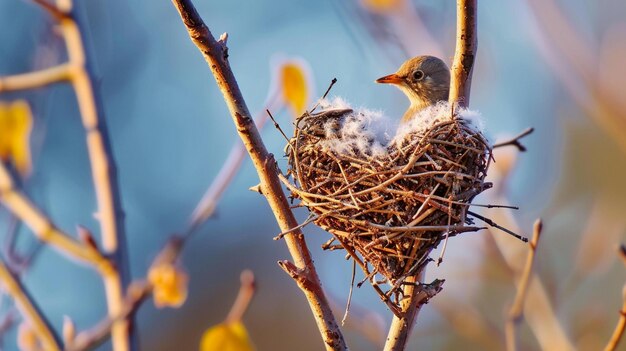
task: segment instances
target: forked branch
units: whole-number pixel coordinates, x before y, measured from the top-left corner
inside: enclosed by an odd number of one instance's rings
[[[477,0],[457,0],[457,22],[456,47],[454,59],[451,71],[451,81],[449,101],[463,107],[469,106],[472,72],[477,50]],[[407,286],[405,291],[406,301],[403,305],[403,318],[394,317],[390,329],[385,347],[385,351],[397,351],[405,349],[409,334],[413,328],[416,316],[424,301],[420,299],[413,287]]]

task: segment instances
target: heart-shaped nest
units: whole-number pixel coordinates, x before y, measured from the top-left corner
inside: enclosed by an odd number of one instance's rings
[[[327,249],[342,248],[362,267],[366,277],[385,301],[397,305],[401,298],[401,287],[406,277],[418,274],[429,260],[429,254],[442,240],[460,233],[477,230],[466,217],[468,206],[475,196],[491,186],[484,181],[491,158],[491,147],[483,135],[470,122],[451,112],[446,116],[439,116],[412,130],[405,131],[382,145],[373,134],[364,133],[365,124],[353,124],[365,116],[349,109],[335,109],[313,114],[307,112],[296,121],[295,134],[287,147],[289,174],[293,177],[295,184],[285,181],[293,196],[311,211],[313,222],[333,235],[333,239],[323,246]],[[386,291],[381,290],[376,275],[391,287]],[[351,127],[353,135],[345,133]]]

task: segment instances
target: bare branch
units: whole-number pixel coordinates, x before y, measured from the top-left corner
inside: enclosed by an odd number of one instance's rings
[[[127,321],[133,315],[152,292],[153,288],[149,282],[145,280],[140,280],[131,283],[122,302],[122,307],[118,315],[106,317],[96,325],[88,330],[81,332],[72,340],[66,345],[66,349],[73,351],[90,350],[105,340],[110,334],[115,323],[119,321]],[[186,236],[173,235],[167,242],[152,262],[151,267],[163,264],[173,264],[178,258],[185,242]]]
[[[66,44],[70,63],[79,67],[72,76],[71,82],[76,95],[82,121],[85,130],[93,181],[98,205],[98,219],[101,227],[102,249],[111,256],[117,269],[103,275],[109,316],[116,316],[121,314],[123,308],[124,290],[129,282],[129,274],[125,234],[123,221],[124,215],[121,204],[115,164],[110,145],[101,105],[93,84],[93,77],[90,57],[83,43],[83,34],[77,22],[65,20],[61,22],[61,28]],[[113,349],[120,351],[135,349],[134,341],[129,320],[115,320],[111,334]]]
[[[626,286],[625,284],[622,293],[623,304],[621,310],[619,311],[620,317],[613,333],[609,341],[603,351],[612,351],[616,350],[626,329]],[[626,246],[624,244],[619,245],[618,254],[624,264],[626,265]]]
[[[191,39],[202,53],[210,68],[223,95],[239,134],[252,160],[260,179],[261,189],[271,208],[282,231],[286,231],[298,225],[289,205],[278,178],[278,173],[276,163],[272,155],[267,151],[258,131],[253,122],[228,61],[228,50],[224,39],[219,42],[215,40],[209,29],[204,23],[190,0],[173,0],[174,5],[178,11]],[[285,241],[294,260],[295,266],[309,283],[304,291],[327,349],[332,350],[345,350],[347,347],[333,314],[312,261],[309,251],[301,231],[296,230],[285,237]]]
[[[506,337],[507,351],[516,351],[517,349],[516,326],[521,322],[523,315],[524,302],[527,295],[529,284],[533,269],[538,242],[541,234],[543,225],[541,219],[538,219],[534,225],[533,237],[529,245],[529,249],[524,269],[519,282],[515,299],[509,311],[506,327]]]
[[[256,291],[256,282],[254,274],[251,270],[244,270],[240,276],[241,286],[235,301],[227,317],[224,322],[226,324],[241,320],[249,305]]]
[[[387,338],[384,351],[401,351],[405,350],[409,336],[421,307],[429,301],[433,297],[442,290],[443,280],[436,280],[429,284],[421,284],[425,271],[423,270],[419,276],[410,276],[405,280],[406,284],[403,290],[405,297],[402,303],[403,316],[399,318],[394,316]]]
[[[118,321],[126,321],[132,316],[151,293],[152,287],[144,281],[130,283],[127,293],[122,303],[122,307],[119,314],[113,317],[107,317],[91,329],[81,332],[66,346],[66,351],[80,351],[92,349],[104,341],[110,334],[114,323]]]
[[[530,127],[532,128],[528,128],[513,138],[493,145],[492,148],[496,148],[505,146],[510,145],[517,147],[519,151],[524,152],[526,151],[526,147],[522,144],[521,145],[520,139],[521,139],[530,134],[534,132],[534,128]]]
[[[476,55],[477,43],[476,20],[476,6],[477,0],[457,0],[457,28],[455,56],[451,71],[451,81],[449,101],[464,107],[469,106],[469,101],[473,66]],[[423,303],[424,296],[422,292],[418,294],[414,287],[407,285],[404,289],[405,299],[402,304],[402,317],[394,316],[385,347],[385,351],[391,351],[404,350],[417,315]],[[413,277],[413,282],[420,282]]]
[[[100,271],[105,271],[113,269],[110,263],[99,251],[82,244],[57,228],[50,219],[40,212],[30,201],[25,195],[15,189],[13,181],[9,172],[5,167],[4,163],[0,162],[0,203],[13,213],[16,217],[27,225],[32,231],[38,239],[49,244],[63,253],[92,265]]]
[[[61,83],[70,80],[71,74],[73,68],[70,64],[66,63],[37,71],[14,75],[10,76],[0,77],[0,92],[16,91],[30,89],[34,89],[57,83]]]
[[[623,296],[623,304],[621,310],[619,311],[620,317],[613,333],[608,343],[604,349],[604,351],[612,351],[616,350],[626,329],[626,285],[625,285],[622,292]]]
[[[473,67],[476,55],[477,47],[477,0],[457,0],[457,21],[456,44],[455,54],[451,72],[451,81],[449,99],[450,103],[457,103],[463,107],[469,106],[472,75]]]
[[[52,351],[61,350],[61,346],[60,339],[55,335],[53,330],[49,323],[44,317],[40,310],[35,304],[21,283],[9,270],[2,259],[0,259],[0,281],[4,290],[11,296],[23,317],[33,329],[39,341],[44,349]]]

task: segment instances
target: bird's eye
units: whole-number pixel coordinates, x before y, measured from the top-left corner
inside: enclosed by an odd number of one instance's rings
[[[413,78],[418,81],[424,78],[424,74],[423,71],[419,70],[418,70],[413,73]]]

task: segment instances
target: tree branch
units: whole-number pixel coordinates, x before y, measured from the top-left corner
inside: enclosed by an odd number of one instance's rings
[[[260,179],[261,189],[271,208],[282,231],[286,231],[299,225],[291,211],[277,175],[277,167],[273,155],[267,151],[257,129],[254,124],[227,59],[228,53],[225,35],[217,42],[201,18],[190,0],[172,0],[181,17],[191,39],[202,53],[212,72],[217,84],[223,95],[239,134],[252,160]],[[321,284],[302,233],[299,229],[285,236],[287,246],[294,260],[294,264],[309,283],[310,289],[303,289],[325,344],[327,350],[346,350],[347,347],[322,288]]]
[[[386,341],[384,351],[400,351],[405,350],[408,339],[422,306],[425,304],[441,290],[444,280],[436,280],[430,284],[422,284],[425,273],[425,269],[417,276],[408,276],[404,282],[408,284],[403,288],[404,299],[401,306],[403,314],[400,318],[394,316]]]
[[[456,46],[454,59],[451,71],[451,83],[449,97],[450,103],[457,103],[463,107],[469,106],[473,66],[475,60],[477,48],[477,0],[457,0],[457,23]]]
[[[52,84],[64,82],[69,80],[71,76],[72,66],[67,63],[33,72],[24,73],[10,76],[0,77],[0,92],[16,91],[23,90],[40,88]]]
[[[619,311],[620,317],[612,335],[604,350],[605,351],[612,351],[616,350],[626,329],[626,286],[625,284],[622,293],[623,304],[621,310]],[[626,265],[626,247],[622,243],[618,250],[618,254],[624,264]]]
[[[113,158],[101,102],[93,83],[93,71],[90,53],[86,50],[78,14],[71,0],[56,0],[56,8],[68,14],[59,19],[61,33],[66,45],[69,63],[74,69],[70,70],[70,82],[75,92],[83,126],[85,130],[89,157],[98,210],[97,215],[100,224],[103,250],[109,255],[116,269],[102,272],[106,295],[109,317],[119,316],[122,311],[125,288],[129,285],[129,272],[123,220],[124,216],[121,206],[116,167]],[[130,328],[131,320],[117,320],[113,323],[112,334],[112,348],[117,351],[136,349],[135,341]]]
[[[530,127],[525,130],[516,136],[508,140],[507,140],[494,144],[491,149],[495,148],[507,146],[509,145],[514,146],[521,152],[525,152],[527,150],[526,147],[519,141],[523,138],[534,132],[534,128]]]
[[[521,321],[523,316],[524,302],[525,302],[529,286],[530,278],[532,274],[538,242],[541,234],[543,225],[541,219],[538,219],[534,225],[533,237],[529,245],[529,249],[524,269],[520,278],[515,299],[510,308],[506,325],[505,327],[507,351],[514,351],[518,350],[516,334],[516,327]]]
[[[34,303],[21,283],[9,270],[2,259],[0,259],[0,280],[2,287],[14,301],[18,309],[23,317],[33,329],[43,349],[52,351],[61,350],[61,344],[58,337],[54,333],[52,328],[39,309]]]
[[[15,189],[13,181],[3,162],[0,161],[0,203],[13,213],[16,217],[27,225],[38,239],[48,244],[57,249],[62,253],[92,265],[101,272],[113,269],[108,259],[101,254],[98,250],[82,244],[57,228],[48,217],[41,213],[39,209],[35,207],[25,195]]]
[[[477,43],[476,22],[476,6],[477,0],[457,0],[457,28],[455,56],[451,72],[451,82],[449,98],[450,103],[457,103],[461,106],[465,107],[469,106],[469,101],[473,66],[476,54]],[[389,332],[385,347],[386,351],[404,350],[417,315],[424,302],[424,295],[408,284],[404,289],[405,299],[402,304],[402,317],[394,316]],[[413,279],[416,283],[421,281]]]

